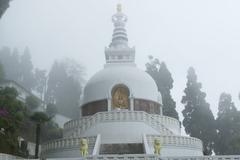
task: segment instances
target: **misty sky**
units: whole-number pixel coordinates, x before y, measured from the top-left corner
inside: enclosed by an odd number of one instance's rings
[[[231,94],[236,105],[240,110],[240,104],[238,98],[238,94],[240,90],[240,8],[240,0],[203,0],[199,1],[189,0],[12,0],[11,6],[0,20],[0,47],[4,46],[15,47],[22,51],[27,45],[30,49],[34,65],[40,68],[49,69],[55,59],[61,59],[65,57],[73,58],[84,66],[87,74],[86,79],[90,78],[95,72],[103,68],[104,60],[104,47],[110,44],[113,27],[111,20],[111,16],[115,13],[117,3],[121,2],[123,6],[123,11],[128,17],[127,29],[130,46],[136,46],[136,63],[141,69],[145,70],[145,64],[148,60],[148,55],[152,55],[161,61],[165,61],[172,74],[174,81],[174,86],[172,94],[177,103],[180,116],[183,106],[180,102],[183,95],[183,91],[186,85],[186,76],[187,70],[191,65],[195,68],[198,76],[198,80],[202,83],[203,89],[207,94],[207,101],[211,103],[211,108],[216,116],[218,102],[220,93],[224,91]]]

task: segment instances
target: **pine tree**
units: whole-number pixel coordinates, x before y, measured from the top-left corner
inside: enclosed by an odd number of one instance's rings
[[[47,91],[45,96],[46,98],[46,102],[49,103],[55,104],[57,107],[58,113],[59,113],[68,117],[75,118],[77,118],[78,114],[79,100],[80,94],[81,96],[82,87],[81,85],[83,81],[82,76],[83,78],[83,67],[73,60],[66,59],[63,61],[57,62],[57,61],[54,63],[50,71],[48,78],[48,85]]]
[[[220,96],[218,110],[218,116],[216,120],[217,132],[217,138],[215,139],[215,143],[214,150],[216,154],[221,155],[236,154],[240,154],[239,145],[239,144],[235,142],[239,142],[240,138],[240,114],[237,110],[233,102],[232,103],[232,98],[230,94],[224,93],[223,92]]]
[[[178,119],[178,114],[176,110],[176,103],[173,99],[171,95],[171,90],[173,87],[173,80],[171,74],[166,65],[164,62],[160,63],[158,59],[154,59],[151,55],[149,58],[150,62],[146,64],[146,72],[150,74],[155,81],[158,87],[158,91],[160,92],[162,96],[163,110],[163,115],[171,117]]]
[[[31,59],[31,55],[29,49],[26,47],[23,53],[20,58],[20,74],[21,72],[19,83],[29,90],[33,89],[35,81],[34,82],[33,66]]]
[[[18,50],[15,48],[12,52],[11,49],[7,47],[2,47],[0,51],[0,59],[1,63],[3,66],[5,73],[5,78],[8,80],[13,80],[17,82],[19,81],[20,73],[19,59],[20,57]]]
[[[11,49],[7,47],[3,47],[0,51],[0,59],[4,69],[6,75],[5,76],[6,79],[9,80],[13,80],[15,81],[30,91],[34,88],[35,83],[33,71],[33,65],[31,60],[31,56],[28,48],[25,49],[22,55],[20,55],[18,50],[15,48],[11,53]]]
[[[197,82],[197,76],[194,69],[192,67],[188,69],[187,81],[187,86],[184,91],[185,95],[182,98],[182,104],[183,102],[185,108],[182,112],[184,117],[183,124],[185,128],[186,133],[190,135],[191,137],[195,137],[201,139],[203,143],[203,151],[205,155],[211,155],[214,143],[214,137],[216,136],[215,125],[214,117],[210,109],[208,104],[205,99],[206,95],[205,93],[201,91],[201,87],[202,87],[201,83]]]
[[[0,19],[2,16],[9,7],[9,4],[10,0],[0,0]]]

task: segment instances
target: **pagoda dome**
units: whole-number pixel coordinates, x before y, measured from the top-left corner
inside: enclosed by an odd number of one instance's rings
[[[106,101],[112,99],[112,94],[116,88],[123,87],[120,92],[125,92],[125,100],[127,95],[129,99],[134,99],[151,101],[158,104],[161,104],[161,96],[159,92],[158,93],[158,88],[155,82],[149,74],[142,70],[138,69],[135,63],[135,47],[128,47],[128,42],[127,33],[125,27],[127,20],[127,16],[122,12],[121,5],[117,5],[117,13],[112,16],[112,21],[114,25],[113,33],[112,37],[112,41],[109,46],[105,48],[105,57],[106,63],[103,69],[98,72],[94,75],[90,79],[87,83],[84,89],[84,93],[81,101],[83,105],[93,102],[104,100],[105,102],[101,102],[104,107]],[[100,105],[89,105],[90,110],[96,107]]]
[[[84,93],[82,101],[83,101],[83,104],[100,100],[111,98],[111,92],[114,87],[118,85],[122,85],[126,86],[129,90],[130,92],[130,96],[135,97],[133,98],[148,100],[156,102],[160,102],[161,101],[160,94],[158,91],[157,86],[155,82],[149,74],[144,71],[141,70],[136,67],[135,64],[124,64],[126,65],[118,64],[109,64],[105,66],[105,68],[101,70],[91,77],[89,81],[87,83],[84,89]]]

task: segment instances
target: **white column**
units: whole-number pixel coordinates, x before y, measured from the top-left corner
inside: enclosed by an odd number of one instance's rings
[[[130,110],[133,111],[134,109],[134,97],[132,95],[130,98]]]
[[[108,111],[111,111],[111,98],[109,98],[107,99]]]

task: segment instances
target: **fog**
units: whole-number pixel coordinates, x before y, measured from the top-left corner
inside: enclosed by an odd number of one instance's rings
[[[31,52],[33,61],[35,66],[41,68],[49,69],[55,59],[61,59],[65,57],[73,58],[84,66],[87,74],[86,79],[90,78],[95,72],[103,68],[105,62],[104,57],[104,47],[110,44],[113,27],[111,20],[111,16],[116,12],[116,3],[122,3],[123,7],[123,11],[128,17],[128,22],[126,28],[128,33],[129,45],[136,47],[136,63],[141,69],[145,70],[145,64],[148,60],[148,55],[152,55],[161,61],[165,61],[174,79],[174,87],[172,90],[172,94],[177,104],[177,109],[180,116],[183,106],[180,101],[183,95],[183,91],[186,85],[186,78],[187,70],[191,65],[195,68],[198,76],[198,80],[202,83],[203,91],[207,93],[207,100],[216,116],[219,96],[223,91],[231,94],[238,109],[240,109],[238,94],[240,90],[240,76],[239,72],[240,66],[240,1],[238,0],[203,0],[199,1],[187,0],[117,0],[26,0],[13,0],[8,9],[0,21],[0,47],[4,46],[15,47],[21,50],[28,46]]]

